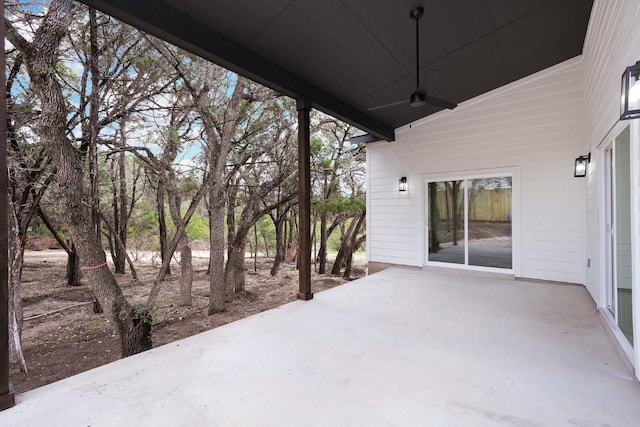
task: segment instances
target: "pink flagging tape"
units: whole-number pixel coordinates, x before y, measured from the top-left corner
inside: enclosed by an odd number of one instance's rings
[[[81,268],[84,270],[92,270],[101,268],[107,266],[107,262],[105,262],[102,264],[90,266],[82,266]]]

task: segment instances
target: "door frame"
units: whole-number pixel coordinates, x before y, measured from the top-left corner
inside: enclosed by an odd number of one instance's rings
[[[601,236],[604,240],[603,244],[604,256],[602,263],[603,267],[603,306],[612,317],[616,326],[618,319],[616,273],[617,265],[614,261],[616,258],[615,231],[614,224],[616,200],[615,187],[615,148],[614,139],[609,140],[602,149],[603,155],[603,176],[602,180],[603,184],[603,201],[602,232]]]
[[[630,128],[630,169],[632,184],[630,190],[632,215],[631,222],[632,243],[631,241],[632,260],[636,259],[640,253],[640,239],[638,235],[640,227],[638,211],[640,205],[637,199],[640,195],[639,186],[639,180],[640,168],[638,144],[640,144],[640,124],[626,121],[618,121],[596,147],[597,169],[602,172],[597,174],[598,198],[598,241],[599,251],[598,294],[597,306],[620,347],[636,370],[636,375],[640,380],[640,333],[638,329],[640,325],[640,294],[640,262],[632,262],[632,295],[633,329],[635,348],[631,345],[618,326],[617,290],[614,294],[615,313],[608,309],[608,277],[615,274],[615,263],[608,259],[609,253],[607,246],[607,210],[609,209],[607,193],[607,176],[606,153],[607,149],[612,148],[612,163],[615,163],[614,141],[623,132],[626,127]],[[611,202],[615,204],[615,192],[611,196]],[[615,187],[615,176],[610,184]],[[615,256],[615,247],[612,247],[612,255]],[[613,168],[610,172],[615,175]],[[612,284],[616,283],[612,278]]]
[[[424,266],[435,266],[456,269],[512,274],[518,277],[520,272],[520,166],[458,171],[453,171],[445,173],[427,174],[421,174],[421,199],[423,224],[422,229],[422,261]],[[512,269],[506,269],[480,266],[466,265],[468,255],[465,255],[465,264],[457,264],[432,261],[428,261],[428,229],[429,225],[428,206],[428,183],[436,181],[465,180],[498,177],[512,177],[512,223]],[[467,208],[468,200],[465,196],[465,231],[468,227]],[[465,244],[467,238],[465,232]]]

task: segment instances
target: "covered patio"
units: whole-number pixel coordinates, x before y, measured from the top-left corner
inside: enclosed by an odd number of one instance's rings
[[[640,387],[614,348],[591,298],[583,286],[516,280],[509,276],[436,269],[392,268],[316,295],[314,304],[298,301],[181,341],[178,341],[17,396],[18,405],[0,413],[0,425],[58,426],[167,425],[444,425],[539,425],[618,426],[635,425],[640,417]]]
[[[618,397],[619,383],[598,389],[602,396],[571,400],[572,404],[557,405],[567,388],[585,393],[581,375],[604,362],[593,359],[577,373],[584,350],[566,338],[572,334],[546,333],[545,325],[555,331],[569,326],[526,318],[518,304],[494,299],[504,292],[517,301],[527,301],[527,288],[539,293],[537,309],[543,314],[562,301],[564,292],[579,293],[584,304],[559,304],[555,317],[570,318],[574,309],[589,317],[589,332],[598,331],[598,344],[589,348],[587,359],[611,350],[584,288],[552,288],[561,295],[548,298],[545,285],[519,284],[517,295],[501,280],[480,287],[421,275],[418,271],[394,270],[321,295],[317,302],[304,307],[299,303],[130,359],[20,396],[21,405],[0,415],[0,421],[28,421],[34,424],[85,420],[92,425],[126,420],[165,421],[209,420],[223,424],[243,424],[293,421],[324,424],[333,419],[405,424],[421,417],[439,424],[438,414],[464,424],[468,420],[518,416],[549,421],[563,413],[578,415],[599,407],[603,395],[622,408],[620,412],[603,409],[603,414],[629,415],[629,396]],[[394,141],[397,129],[442,110],[440,105],[411,105],[413,94],[461,103],[581,54],[593,1],[474,2],[389,2],[284,0],[259,3],[245,2],[81,0],[91,6],[296,99],[299,119],[300,300],[313,298],[310,280],[310,147],[309,112],[314,107],[367,132],[354,142]],[[0,325],[7,325],[7,217],[0,214]],[[0,340],[0,409],[14,405],[8,370],[7,327]],[[535,379],[531,366],[541,362],[563,381]],[[540,339],[515,344],[527,328],[542,327]],[[410,16],[416,6],[424,6],[421,33]],[[608,353],[607,368],[625,372],[613,354]],[[0,169],[6,169],[4,143],[0,147]],[[567,344],[558,348],[551,337]],[[0,189],[6,189],[6,180],[0,179]]]

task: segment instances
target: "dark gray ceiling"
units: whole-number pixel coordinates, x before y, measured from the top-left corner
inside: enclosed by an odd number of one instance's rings
[[[415,25],[408,15],[415,6],[423,6],[426,12],[421,20],[421,57],[420,70],[423,82],[431,70],[440,70],[429,94],[459,103],[573,57],[581,54],[593,0],[262,0],[82,0],[83,2],[290,96],[309,98],[315,107],[355,125],[379,138],[391,140],[395,128],[438,111],[430,106],[410,107],[407,100],[415,88]],[[406,104],[373,111],[367,108],[406,99]]]

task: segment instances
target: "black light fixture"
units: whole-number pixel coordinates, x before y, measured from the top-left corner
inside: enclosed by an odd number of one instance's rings
[[[402,192],[406,192],[408,187],[407,182],[407,178],[405,177],[401,177],[399,180],[399,191]]]
[[[588,162],[589,164],[590,162],[591,154],[589,153],[588,155],[580,156],[579,157],[575,159],[575,162],[574,177],[585,177],[587,173]]]
[[[620,119],[624,120],[640,118],[640,60],[636,64],[626,68],[622,76],[621,99],[621,114]]]

